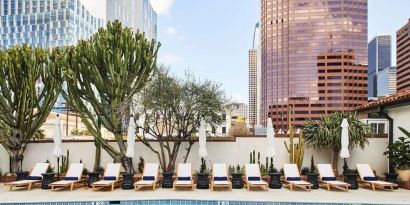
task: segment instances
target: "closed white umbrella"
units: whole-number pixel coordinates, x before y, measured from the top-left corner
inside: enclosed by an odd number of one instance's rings
[[[272,123],[271,118],[268,118],[267,127],[267,140],[268,144],[267,155],[269,157],[275,157],[275,151],[274,144],[275,132]]]
[[[199,156],[203,158],[207,156],[206,143],[206,124],[204,120],[201,120],[199,130]]]
[[[136,126],[133,115],[132,117],[131,115],[129,122],[128,130],[127,141],[127,145],[126,156],[130,158],[134,157],[135,155],[134,146],[135,144]]]
[[[58,157],[62,156],[61,155],[62,150],[61,146],[62,142],[62,138],[61,134],[62,134],[61,128],[61,124],[60,119],[58,113],[55,122],[55,132],[53,140],[54,142],[54,147],[52,155]]]
[[[349,126],[348,122],[346,118],[344,118],[341,125],[342,129],[341,136],[341,146],[340,157],[343,158],[348,158],[350,157],[349,148]]]

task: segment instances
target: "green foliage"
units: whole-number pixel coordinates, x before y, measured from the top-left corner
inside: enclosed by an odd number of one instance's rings
[[[311,159],[310,172],[311,173],[317,174],[318,172],[317,168],[316,168],[313,155],[312,155]]]
[[[75,129],[71,130],[70,134],[76,136],[88,136],[89,134],[88,130],[84,130],[80,131],[79,129]]]
[[[400,170],[410,169],[410,140],[408,139],[407,138],[410,138],[410,134],[408,131],[401,127],[398,128],[406,135],[406,138],[404,137],[399,137],[398,140],[393,143],[388,145],[388,151],[384,152],[384,155],[390,155],[388,157],[392,162],[394,166],[394,167]],[[391,152],[391,155],[388,154]]]
[[[261,176],[267,176],[268,174],[268,170],[266,166],[265,168],[265,164],[264,166],[263,164],[259,166],[260,170]]]
[[[66,156],[62,155],[61,157],[61,161],[60,172],[62,173],[66,173],[68,169],[69,163],[69,150],[67,150],[67,152]]]
[[[126,145],[122,136],[122,120],[128,118],[129,104],[131,100],[146,84],[151,78],[156,68],[157,54],[159,45],[153,41],[148,41],[142,33],[133,33],[130,28],[124,28],[120,22],[117,20],[107,24],[106,28],[101,28],[88,41],[79,41],[77,46],[68,47],[66,54],[66,68],[64,72],[66,79],[68,88],[68,92],[64,94],[69,103],[79,114],[88,131],[93,135],[107,153],[118,162],[122,162],[125,171],[130,173],[134,171],[131,160],[125,156],[126,150]],[[99,127],[100,122],[106,129],[114,134],[118,147],[111,146],[102,136]],[[90,111],[88,103],[92,105]]]
[[[61,69],[61,63],[64,56],[62,50],[58,48],[53,49],[52,52],[38,48],[32,48],[24,44],[21,46],[15,46],[6,50],[0,50],[0,120],[2,124],[0,128],[0,142],[11,157],[11,172],[21,171],[21,163],[26,146],[28,141],[34,138],[36,132],[42,125],[49,114],[61,91],[62,78]],[[37,85],[37,82],[42,82],[41,90]]]
[[[142,156],[141,158],[140,156],[138,164],[138,169],[139,173],[143,173],[144,167],[144,161],[145,161]]]
[[[83,177],[84,176],[88,175],[88,171],[89,172],[87,168],[85,167],[84,166],[82,173]],[[79,163],[83,163],[82,159],[80,159]]]
[[[303,167],[300,172],[301,175],[305,175],[309,173],[311,173],[311,169],[308,167]]]
[[[45,139],[45,137],[46,137],[43,129],[38,129],[35,133],[34,138],[32,139],[39,140]]]
[[[243,173],[243,172],[239,164],[237,164],[236,169],[236,173]]]
[[[200,171],[201,174],[205,173],[207,171],[206,160],[203,158],[201,158],[201,162]]]
[[[273,159],[271,156],[270,160],[269,171],[269,173],[277,173],[277,170],[274,166]]]
[[[100,172],[98,173],[103,174],[105,170],[103,167],[98,167],[95,171],[96,172]]]
[[[371,132],[368,126],[364,123],[357,117],[355,113],[351,112],[342,112],[338,111],[328,115],[322,116],[320,120],[308,120],[305,126],[303,131],[305,135],[306,146],[310,148],[321,149],[332,149],[334,153],[333,160],[333,168],[336,168],[338,163],[339,153],[341,146],[341,134],[342,128],[340,127],[343,119],[347,118],[349,125],[349,147],[359,147],[363,149],[369,142],[368,140],[371,136]]]
[[[49,165],[46,171],[46,173],[54,173],[55,171],[54,172],[54,167],[52,167],[49,161],[50,160],[46,160],[46,163],[49,163]]]
[[[174,171],[176,160],[183,141],[188,141],[183,158],[185,163],[193,145],[197,139],[195,135],[198,131],[201,119],[212,126],[222,123],[222,118],[221,114],[225,111],[227,100],[224,93],[220,88],[220,85],[208,80],[200,81],[189,73],[182,79],[173,76],[165,69],[161,68],[156,74],[152,82],[147,85],[139,97],[139,101],[134,103],[135,107],[134,113],[138,116],[143,117],[144,123],[137,125],[144,131],[142,141],[158,158],[162,171]],[[159,148],[151,146],[151,141],[147,137],[158,140]]]
[[[286,149],[287,149],[289,156],[289,162],[292,163],[297,164],[298,168],[301,169],[303,161],[304,155],[304,150],[305,144],[303,138],[303,132],[301,132],[299,133],[298,142],[297,144],[293,142],[294,140],[294,134],[292,126],[289,123],[289,147],[285,141],[284,144]]]

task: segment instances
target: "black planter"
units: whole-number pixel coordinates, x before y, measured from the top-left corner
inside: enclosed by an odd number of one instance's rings
[[[243,180],[242,178],[243,174],[241,173],[235,173],[231,174],[232,176],[232,188],[235,189],[242,189],[244,186]]]
[[[274,189],[281,189],[282,187],[281,177],[281,173],[269,173],[270,178],[269,183],[269,188]]]
[[[19,172],[16,172],[16,181],[20,181],[25,179],[29,174],[29,172],[27,171],[23,171]]]
[[[126,190],[130,190],[134,188],[133,183],[134,185],[134,174],[132,173],[122,173],[123,179],[122,185],[122,189]]]
[[[92,183],[97,182],[95,181],[99,181],[100,173],[101,172],[88,172],[88,176],[87,185],[89,187],[91,187]]]
[[[197,173],[197,184],[196,188],[199,189],[209,189],[209,174],[205,173]]]
[[[394,173],[386,173],[384,174],[386,178],[385,177],[385,181],[392,183],[398,184],[397,178],[398,174]],[[398,187],[394,187],[394,189],[398,189]]]
[[[357,190],[359,188],[357,179],[358,175],[359,174],[353,173],[347,173],[349,174],[344,174],[344,181],[349,184],[350,184],[350,185],[349,189],[353,190]]]
[[[173,177],[174,173],[172,172],[165,172],[163,173],[162,174],[163,177],[162,182],[162,188],[173,188]]]
[[[314,173],[308,173],[306,174],[307,178],[307,181],[312,184],[312,187],[310,188],[315,189],[319,189],[319,185],[318,178],[319,175]]]
[[[42,174],[43,178],[41,185],[41,189],[50,189],[49,184],[53,183],[54,181],[55,173],[44,173]]]

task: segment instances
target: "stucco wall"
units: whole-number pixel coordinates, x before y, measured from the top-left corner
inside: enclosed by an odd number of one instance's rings
[[[410,113],[410,104],[409,106],[405,106],[388,110],[388,115],[389,113],[390,117],[394,119],[393,124],[393,132],[394,140],[396,140],[400,137],[405,135],[400,131],[398,127],[402,127],[409,131],[410,131],[410,117],[409,119]]]
[[[253,150],[261,153],[261,163],[265,163],[266,149],[267,143],[265,138],[257,137],[241,137],[236,139],[236,142],[208,142],[207,145],[208,156],[207,160],[210,162],[224,162],[229,165],[244,164],[249,162],[249,153]],[[387,160],[383,153],[387,144],[387,138],[370,139],[370,145],[363,150],[359,149],[351,149],[351,157],[348,162],[350,167],[354,169],[354,164],[359,162],[364,163],[370,163],[377,173],[381,174],[385,172],[387,168]],[[81,158],[88,169],[92,169],[94,162],[95,148],[93,142],[64,142],[62,148],[65,155],[66,149],[70,149],[70,158],[71,162],[78,162]],[[25,159],[23,163],[23,168],[28,171],[36,162],[50,160],[54,167],[56,164],[56,159],[51,155],[53,147],[53,143],[30,143],[25,153]],[[310,159],[313,154],[316,163],[331,163],[333,153],[329,150],[317,150],[305,149],[304,166],[310,166]],[[282,168],[283,163],[287,163],[289,161],[287,152],[283,144],[284,141],[288,141],[288,138],[276,138],[276,142],[275,147],[277,156],[274,161],[276,168]],[[147,147],[138,141],[135,145],[136,153],[136,157],[134,157],[134,166],[137,167],[139,156],[141,156],[148,162],[157,162],[157,157]],[[200,159],[198,156],[198,144],[196,142],[187,161],[192,163],[194,171],[199,169]],[[0,169],[9,171],[8,156],[3,147],[0,147]],[[102,162],[103,167],[108,162],[113,162],[110,156],[104,151],[102,151]],[[339,170],[341,170],[343,160],[339,159]],[[180,150],[181,154],[184,151],[185,144]],[[182,162],[181,157],[177,161]]]

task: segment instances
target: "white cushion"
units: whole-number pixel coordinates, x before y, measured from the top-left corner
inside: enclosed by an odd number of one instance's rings
[[[262,180],[258,180],[260,181],[249,181],[247,182],[253,185],[265,185],[268,183]]]
[[[107,168],[104,173],[104,176],[116,177],[117,180],[119,177],[121,165],[120,163],[108,163],[107,166]]]
[[[229,181],[214,181],[213,183],[216,185],[229,185],[230,184]]]
[[[155,181],[153,180],[140,180],[135,183],[137,185],[149,185],[155,183]]]
[[[176,184],[179,185],[187,185],[191,184],[191,183],[190,179],[189,181],[176,181]]]
[[[29,176],[42,177],[41,173],[46,173],[49,166],[49,163],[36,163],[36,164],[30,173]]]
[[[178,177],[190,177],[192,178],[191,164],[189,163],[181,163],[179,164],[178,165],[178,171],[177,173]]]
[[[284,167],[283,167],[285,178],[290,177],[300,177],[297,165],[295,164],[284,164]]]

